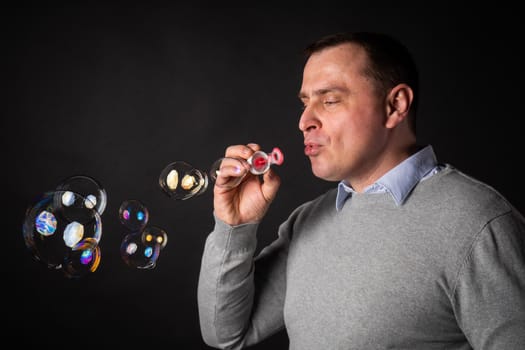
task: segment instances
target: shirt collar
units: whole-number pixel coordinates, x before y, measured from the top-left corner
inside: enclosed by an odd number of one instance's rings
[[[435,154],[431,145],[428,145],[399,164],[385,174],[373,184],[367,187],[364,191],[366,193],[377,193],[388,192],[393,198],[397,205],[401,205],[415,186],[421,180],[434,169],[437,167],[437,160]],[[356,192],[344,179],[338,185],[336,200],[336,209],[341,210],[347,198]]]

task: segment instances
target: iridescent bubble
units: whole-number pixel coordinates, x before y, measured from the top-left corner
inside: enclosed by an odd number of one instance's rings
[[[68,252],[64,261],[64,274],[69,278],[78,278],[90,273],[95,272],[100,264],[101,256],[100,246],[98,244],[93,238],[87,238],[81,241],[70,250]]]
[[[163,191],[169,196],[175,199],[184,200],[202,193],[207,189],[208,183],[208,178],[206,173],[195,168],[191,165],[183,161],[177,161],[172,163],[171,163],[163,169],[159,177],[159,184]]]
[[[142,234],[143,239],[145,244],[150,244],[151,242],[156,243],[160,245],[160,249],[162,249],[167,245],[168,237],[167,233],[162,229],[156,226],[147,226],[144,230]]]
[[[40,261],[50,268],[57,269],[61,268],[67,255],[83,240],[89,238],[98,244],[102,234],[102,224],[100,215],[95,209],[91,209],[85,206],[85,198],[74,192],[72,201],[68,201],[66,206],[63,201],[64,191],[45,192],[39,200],[27,209],[23,225],[23,235],[26,246],[36,260]]]
[[[127,228],[132,231],[138,231],[143,229],[147,225],[149,218],[149,212],[146,206],[141,202],[137,200],[125,200],[121,205],[119,209],[119,218],[121,223]]]
[[[129,266],[133,268],[144,269],[151,269],[155,267],[160,251],[160,245],[154,241],[146,241],[143,237],[143,232],[138,231],[126,235],[121,244],[120,251],[123,261]]]
[[[64,191],[65,196],[64,201],[67,201],[72,194],[76,193],[81,195],[85,200],[85,206],[91,209],[95,208],[101,216],[106,208],[107,200],[107,195],[105,190],[98,181],[88,176],[82,175],[76,175],[67,178],[60,183],[57,187],[57,190]]]

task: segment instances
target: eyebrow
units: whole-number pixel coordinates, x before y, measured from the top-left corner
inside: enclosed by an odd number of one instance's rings
[[[324,88],[313,91],[313,95],[318,96],[326,95],[326,94],[334,92],[345,92],[349,90],[347,88],[339,87],[327,87],[329,88]],[[303,92],[299,92],[298,94],[298,98],[302,100],[303,99],[308,98],[307,94]]]

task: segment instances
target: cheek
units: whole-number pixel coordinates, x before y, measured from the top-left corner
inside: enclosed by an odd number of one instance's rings
[[[375,143],[380,142],[383,129],[378,119],[362,118],[349,118],[345,122],[332,125],[331,142],[335,152],[342,160],[352,158],[357,154],[364,152],[366,153],[369,149],[375,147]]]
[[[342,105],[340,110],[336,111],[323,119],[323,128],[329,132],[332,142],[342,144],[367,142],[363,140],[372,137],[384,127],[386,118],[384,112],[381,108],[381,105],[377,99],[367,98],[369,99],[363,99]]]
[[[352,129],[355,137],[361,137],[365,138],[372,137],[377,133],[381,133],[381,130],[385,128],[386,118],[384,111],[380,107],[379,105],[370,105],[370,108],[362,108],[354,112],[353,118],[349,118],[347,128]]]
[[[346,143],[350,140],[357,139],[362,132],[363,126],[357,118],[347,116],[346,118],[334,119],[334,122],[331,123],[330,128],[331,132],[330,132],[333,143],[342,144]]]

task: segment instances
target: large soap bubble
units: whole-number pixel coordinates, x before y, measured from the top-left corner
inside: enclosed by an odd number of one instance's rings
[[[44,193],[34,204],[27,209],[23,226],[23,232],[24,242],[34,258],[52,269],[60,269],[65,265],[70,265],[76,254],[86,250],[92,251],[99,244],[102,233],[102,223],[100,213],[95,209],[96,205],[89,199],[78,193],[70,191],[57,190]],[[99,263],[91,265],[87,270],[95,270]],[[88,246],[94,248],[88,250]],[[70,272],[70,276],[76,273]],[[94,253],[99,255],[99,251]]]

